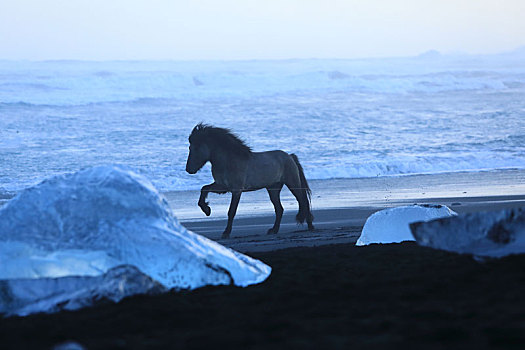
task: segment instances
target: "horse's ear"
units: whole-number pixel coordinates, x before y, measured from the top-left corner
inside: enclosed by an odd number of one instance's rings
[[[197,124],[194,128],[192,132],[195,132],[204,130],[207,126],[207,125],[202,122],[201,122]]]
[[[201,122],[194,127],[188,139],[191,144],[195,139],[197,134],[205,130],[206,126],[206,125]]]

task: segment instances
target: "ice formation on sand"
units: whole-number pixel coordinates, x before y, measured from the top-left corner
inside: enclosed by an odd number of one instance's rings
[[[486,257],[500,257],[512,254],[525,253],[525,208],[517,208],[499,211],[471,213],[449,218],[440,219],[427,222],[414,223],[410,225],[413,234],[418,244],[434,248],[461,253],[466,253]]]
[[[192,289],[207,285],[233,284],[241,287],[265,281],[272,269],[261,262],[227,248],[185,229],[172,213],[167,203],[148,180],[132,172],[116,166],[106,166],[86,169],[73,174],[57,176],[23,191],[0,209],[0,313],[21,314],[43,311],[56,311],[62,308],[77,308],[99,298],[118,300],[127,295],[171,289]]]
[[[356,245],[361,246],[376,243],[396,243],[404,241],[413,241],[415,240],[411,233],[409,224],[418,221],[426,221],[438,218],[448,217],[457,215],[454,211],[443,205],[427,205],[419,205],[405,206],[385,209],[372,214],[366,221]]]
[[[97,300],[110,300],[116,303],[125,297],[137,294],[154,294],[168,291],[168,289],[141,272],[132,265],[120,265],[99,276],[71,276],[56,278],[41,278],[35,279],[25,278],[0,280],[0,289],[3,293],[0,297],[0,311],[9,314],[26,315],[37,312],[54,312],[62,309],[73,310],[88,306]]]

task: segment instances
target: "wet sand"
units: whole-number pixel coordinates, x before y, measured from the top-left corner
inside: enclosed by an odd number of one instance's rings
[[[525,206],[525,172],[521,171],[508,170],[491,172],[426,175],[370,179],[344,179],[311,181],[314,222],[316,229],[313,233],[306,231],[306,225],[296,225],[295,218],[298,209],[297,203],[288,190],[283,189],[281,197],[285,210],[279,235],[266,235],[267,230],[272,227],[275,218],[272,206],[265,190],[243,194],[239,208],[240,213],[235,217],[233,230],[229,239],[221,239],[221,235],[226,225],[230,195],[209,195],[212,217],[206,217],[196,205],[199,195],[199,191],[191,191],[180,193],[168,193],[167,197],[175,213],[186,227],[195,232],[242,252],[268,251],[301,246],[318,246],[328,244],[355,243],[367,218],[376,211],[392,207],[416,204],[438,204],[445,205],[458,213],[498,210]],[[193,206],[186,205],[194,202]]]
[[[245,288],[223,286],[203,288],[192,292],[175,292],[154,296],[135,296],[116,304],[100,303],[94,307],[72,312],[0,319],[0,342],[5,349],[49,348],[71,340],[89,349],[178,348],[200,349],[219,348],[267,349],[272,348],[383,348],[456,349],[521,348],[525,342],[525,254],[479,263],[471,257],[420,247],[413,242],[359,247],[354,246],[366,219],[371,213],[386,207],[418,203],[446,204],[459,213],[525,206],[525,193],[521,179],[512,189],[484,186],[486,195],[478,195],[472,185],[447,192],[437,187],[436,191],[424,190],[425,195],[418,197],[419,189],[408,194],[397,188],[387,200],[359,200],[340,206],[345,199],[337,196],[339,184],[335,180],[323,190],[314,189],[314,208],[316,231],[310,233],[294,223],[296,209],[284,198],[286,211],[281,231],[278,235],[265,235],[266,230],[273,224],[272,208],[261,210],[265,198],[244,201],[246,211],[236,219],[231,239],[220,240],[220,235],[225,225],[225,218],[219,212],[216,219],[195,220],[191,215],[181,215],[182,222],[190,229],[263,261],[272,267],[272,274],[265,283]],[[199,193],[174,194],[184,203]],[[324,200],[325,205],[315,204],[320,199],[329,199],[333,189],[335,201]],[[222,210],[213,197],[212,208]],[[175,212],[177,205],[171,197]],[[439,190],[444,195],[434,196]]]
[[[290,211],[283,216],[280,232],[276,235],[267,235],[266,231],[274,224],[274,214],[249,217],[243,216],[235,219],[232,233],[229,239],[221,239],[221,235],[226,225],[226,219],[215,220],[183,221],[182,223],[189,229],[231,248],[245,253],[278,250],[292,247],[313,246],[319,246],[329,244],[356,243],[366,219],[373,213],[386,207],[380,206],[336,208],[314,210],[316,231],[311,232],[306,230],[306,225],[298,225],[295,221],[295,211]],[[402,205],[411,205],[416,203],[439,204],[446,205],[458,213],[497,210],[519,207],[525,207],[525,195],[516,195],[512,196],[497,196],[418,199],[396,202],[390,202],[388,207]]]
[[[313,246],[325,244],[348,243],[355,243],[368,216],[381,209],[405,205],[420,204],[445,204],[458,213],[495,210],[514,207],[525,207],[525,171],[512,169],[495,171],[452,173],[354,179],[310,180],[312,191],[312,206],[317,230],[311,233],[305,231],[306,226],[298,226],[294,221],[298,209],[297,202],[285,187],[281,193],[281,199],[284,210],[284,214],[279,234],[271,236],[266,235],[267,230],[274,225],[274,210],[265,190],[243,193],[230,239],[221,240],[221,235],[226,225],[230,195],[210,194],[208,198],[212,212],[211,217],[206,217],[197,206],[200,191],[169,192],[165,195],[175,214],[188,229],[243,252],[276,250],[296,246]]]

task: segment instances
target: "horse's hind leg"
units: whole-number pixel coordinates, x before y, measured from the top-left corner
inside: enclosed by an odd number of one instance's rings
[[[309,194],[309,187],[302,171],[302,168],[299,163],[296,156],[290,158],[289,165],[287,169],[285,183],[296,199],[299,206],[299,211],[296,217],[296,221],[300,224],[307,222],[309,230],[314,230],[313,221],[313,216],[311,212]]]
[[[274,234],[278,233],[283,213],[283,208],[280,199],[280,192],[282,188],[283,184],[279,184],[272,187],[268,187],[267,190],[269,194],[272,203],[274,207],[276,216],[274,226],[267,231],[267,234]]]
[[[315,229],[313,222],[313,216],[311,212],[310,205],[307,194],[305,189],[299,188],[293,188],[288,187],[298,202],[299,206],[299,211],[296,217],[296,221],[301,224],[305,221],[307,222],[308,228],[311,231]]]

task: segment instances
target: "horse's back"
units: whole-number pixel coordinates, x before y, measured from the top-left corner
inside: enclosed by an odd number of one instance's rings
[[[293,160],[288,153],[280,150],[273,150],[275,151],[257,152],[253,152],[247,166],[246,189],[258,189],[270,186],[271,185],[285,182],[284,176],[290,166],[290,160],[293,164]]]

